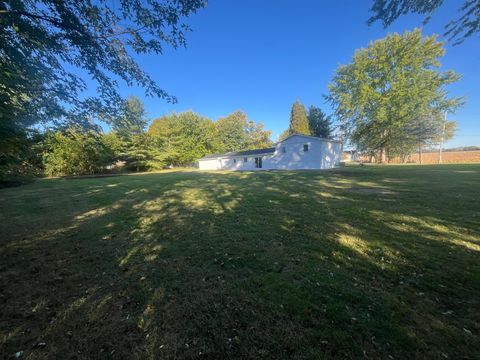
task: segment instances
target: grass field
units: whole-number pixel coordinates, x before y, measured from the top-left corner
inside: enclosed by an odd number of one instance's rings
[[[407,358],[478,359],[480,352],[480,165],[446,165],[442,166],[383,166],[347,167],[332,171],[203,173],[199,172],[177,172],[76,180],[40,180],[27,186],[0,190],[0,356],[8,358],[23,350],[22,358],[33,359],[175,359],[289,358],[293,359],[350,358],[403,359]]]

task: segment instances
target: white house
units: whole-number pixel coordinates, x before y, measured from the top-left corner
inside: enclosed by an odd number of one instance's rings
[[[271,169],[327,169],[335,167],[340,164],[343,144],[339,141],[297,134],[293,134],[275,144],[275,147],[268,148],[208,155],[199,160],[199,170],[248,170]]]

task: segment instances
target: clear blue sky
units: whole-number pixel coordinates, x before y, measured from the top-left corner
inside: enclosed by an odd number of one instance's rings
[[[136,60],[164,89],[178,98],[178,104],[172,105],[160,100],[145,97],[141,89],[123,87],[121,91],[123,95],[133,94],[139,96],[144,102],[150,118],[155,118],[172,111],[192,110],[210,118],[216,119],[238,109],[245,111],[252,120],[264,122],[266,128],[272,130],[274,139],[287,127],[291,105],[297,98],[307,106],[316,104],[331,114],[331,109],[321,95],[327,93],[327,85],[338,65],[349,62],[355,49],[368,45],[369,41],[384,37],[389,32],[401,32],[421,26],[423,17],[410,15],[400,18],[389,29],[383,29],[379,23],[369,27],[366,23],[372,0],[344,0],[326,1],[304,0],[211,0],[207,7],[189,18],[186,22],[194,29],[187,37],[187,48],[174,50],[168,48],[163,55],[136,56]],[[446,146],[480,145],[480,38],[476,36],[455,47],[447,45],[447,54],[442,60],[442,69],[452,69],[464,75],[462,81],[449,87],[450,94],[467,96],[467,105],[450,118],[458,120],[459,130],[456,137]],[[434,15],[430,23],[423,27],[423,35],[443,34],[443,25],[457,15],[457,9],[463,1],[445,0],[445,4]]]

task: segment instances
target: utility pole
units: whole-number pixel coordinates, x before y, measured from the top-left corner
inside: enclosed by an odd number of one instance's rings
[[[445,110],[444,115],[444,120],[443,125],[441,138],[440,142],[439,153],[439,164],[442,164],[443,161],[442,156],[443,145],[445,136],[446,125],[447,119],[447,113]]]

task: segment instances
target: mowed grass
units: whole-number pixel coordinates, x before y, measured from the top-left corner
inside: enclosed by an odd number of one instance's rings
[[[23,350],[22,359],[204,359],[289,358],[293,359],[346,358],[404,359],[409,358],[479,359],[480,353],[480,165],[447,165],[443,166],[383,166],[347,167],[329,171],[269,172],[177,172],[76,180],[41,180],[23,187],[0,190],[0,356],[8,358]]]

